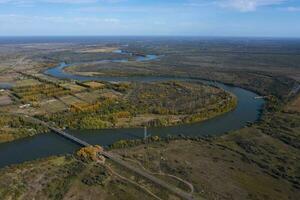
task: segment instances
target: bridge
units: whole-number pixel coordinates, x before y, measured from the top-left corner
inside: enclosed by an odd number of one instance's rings
[[[189,200],[193,200],[194,198],[191,194],[184,191],[176,187],[171,185],[160,179],[148,173],[143,170],[133,166],[121,159],[121,157],[117,155],[110,152],[104,151],[100,154],[102,155],[108,159],[120,165],[141,176],[162,187],[166,189],[175,194],[183,199]],[[26,115],[25,117],[29,120],[37,124],[43,125],[55,133],[79,145],[83,147],[93,146],[92,145],[72,135],[67,133],[60,129],[54,127],[47,123],[36,118],[31,117]]]

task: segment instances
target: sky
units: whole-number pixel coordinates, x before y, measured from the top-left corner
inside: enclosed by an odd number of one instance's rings
[[[75,36],[89,36],[87,35],[99,36],[103,35],[108,36],[136,35],[159,36],[230,36],[249,37],[253,36],[258,37],[300,37],[300,0],[0,0],[0,36],[60,36],[64,35]]]

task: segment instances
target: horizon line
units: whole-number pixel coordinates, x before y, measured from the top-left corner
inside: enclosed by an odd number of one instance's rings
[[[266,39],[300,39],[300,35],[299,37],[295,36],[235,36],[223,35],[215,36],[197,35],[0,35],[0,38],[23,38],[38,37],[42,38],[49,37],[93,37],[151,37],[155,38],[160,37],[169,37],[169,38],[174,37],[178,37],[197,38],[256,38],[261,39],[259,38]]]

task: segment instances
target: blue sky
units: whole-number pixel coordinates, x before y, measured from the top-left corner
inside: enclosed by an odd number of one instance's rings
[[[166,35],[218,36],[253,36],[276,37],[300,37],[300,0],[59,0],[58,0],[0,0],[0,36],[58,35]]]

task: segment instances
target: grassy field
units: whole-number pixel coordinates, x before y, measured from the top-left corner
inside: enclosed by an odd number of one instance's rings
[[[125,199],[139,199],[143,198],[150,199],[155,199],[148,194],[142,191],[140,187],[136,186],[114,174],[115,172],[122,173],[123,169],[109,162],[106,163],[106,166],[99,165],[94,162],[83,162],[77,159],[73,156],[65,156],[61,157],[53,157],[6,168],[0,170],[0,198],[4,200],[13,199],[51,199],[55,200],[62,199],[72,199],[76,200],[83,199]],[[132,176],[127,179],[133,179],[137,178],[140,184],[145,184],[145,187],[152,189],[166,196],[171,195],[152,184],[134,175],[126,172],[126,176]],[[179,199],[174,197],[171,199]]]
[[[80,92],[86,89],[85,87],[80,86],[77,84],[72,83],[68,82],[65,83],[61,84],[60,85],[60,86],[67,89],[72,91],[73,92]]]
[[[232,95],[220,89],[213,87],[195,83],[173,82],[167,82],[163,83],[142,83],[120,84],[107,84],[105,89],[93,89],[88,91],[66,96],[59,97],[60,101],[70,108],[70,112],[47,113],[42,115],[36,115],[46,121],[53,121],[59,126],[74,129],[84,129],[88,128],[93,129],[99,128],[124,127],[140,127],[145,125],[150,126],[167,126],[185,123],[197,122],[205,120],[229,111],[235,108],[236,104],[236,98]]]

